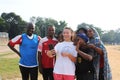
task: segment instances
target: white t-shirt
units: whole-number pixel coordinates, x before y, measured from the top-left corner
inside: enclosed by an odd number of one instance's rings
[[[63,57],[61,54],[61,53],[66,52],[71,54],[75,57],[77,57],[77,53],[76,48],[73,44],[73,42],[64,42],[66,41],[59,43],[55,46],[56,56],[56,62],[54,67],[54,71],[53,72],[57,74],[71,75],[75,75],[75,63],[71,61],[68,57]]]

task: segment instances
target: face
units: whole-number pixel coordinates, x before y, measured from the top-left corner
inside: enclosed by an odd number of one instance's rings
[[[71,41],[72,33],[72,31],[68,29],[64,29],[63,32],[63,37],[64,41]]]
[[[32,25],[28,25],[27,29],[27,33],[30,37],[32,35],[35,29],[36,28]]]
[[[86,44],[84,40],[82,38],[78,37],[76,38],[77,40],[76,41],[76,45],[78,42],[81,46],[82,45]]]
[[[53,28],[52,26],[48,28],[48,34],[49,36],[53,36],[55,32],[54,26]]]
[[[88,37],[90,38],[94,37],[94,31],[91,29],[90,28],[87,32]]]
[[[61,42],[63,41],[63,34],[61,32],[58,36],[58,41]]]
[[[82,30],[79,30],[79,33],[86,33]]]

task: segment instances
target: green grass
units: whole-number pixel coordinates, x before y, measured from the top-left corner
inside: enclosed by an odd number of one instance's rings
[[[20,77],[20,75],[18,63],[19,59],[17,58],[0,58],[0,74],[2,78],[2,80],[11,79],[16,77]]]
[[[0,58],[5,56],[13,54],[14,53],[8,52],[4,52],[6,53],[1,53],[0,56]]]

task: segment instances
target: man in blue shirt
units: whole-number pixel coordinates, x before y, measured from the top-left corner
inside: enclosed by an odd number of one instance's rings
[[[27,32],[22,34],[23,35],[19,35],[9,41],[8,45],[10,48],[12,50],[20,56],[20,58],[19,65],[22,77],[22,80],[29,80],[29,75],[31,79],[32,80],[39,80],[37,79],[38,77],[38,67],[37,58],[37,54],[38,44],[40,40],[40,37],[34,34],[33,33],[35,28],[32,23],[28,23],[27,26]],[[19,46],[19,52],[14,46],[18,44]]]

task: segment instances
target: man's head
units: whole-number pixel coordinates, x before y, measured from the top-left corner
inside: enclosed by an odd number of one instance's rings
[[[85,33],[81,33],[76,35],[80,38],[86,43],[88,42],[88,38],[86,34]]]
[[[32,23],[28,23],[27,26],[27,35],[31,36],[33,33],[35,29],[35,27]]]
[[[55,27],[52,25],[48,25],[47,34],[49,37],[53,37],[55,33]]]
[[[76,32],[77,34],[82,33],[88,34],[87,33],[87,29],[85,28],[79,28]]]
[[[77,45],[78,44],[85,45],[88,41],[89,40],[86,34],[84,33],[81,33],[77,34],[74,44]]]

